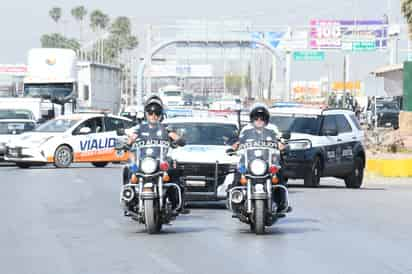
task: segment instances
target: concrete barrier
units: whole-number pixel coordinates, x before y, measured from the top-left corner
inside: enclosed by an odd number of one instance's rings
[[[368,159],[366,165],[366,172],[386,177],[412,177],[412,158],[408,158],[406,159]]]

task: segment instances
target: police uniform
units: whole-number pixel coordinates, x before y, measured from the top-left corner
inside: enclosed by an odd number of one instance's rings
[[[148,140],[152,139],[165,140],[169,140],[169,133],[173,131],[169,129],[169,128],[159,122],[152,124],[147,123],[146,121],[139,125],[138,125],[133,129],[133,133],[137,135],[137,140]],[[180,185],[182,189],[182,195],[184,192],[184,186],[182,186],[182,182],[180,181],[181,173],[179,169],[174,168],[174,165],[171,159],[167,158],[167,160],[169,163],[170,169],[168,170],[168,174],[171,178],[171,182],[174,182]],[[172,199],[173,206],[174,208],[178,205],[176,199]],[[174,189],[170,190],[173,191]],[[177,195],[177,193],[174,194]]]
[[[262,128],[258,129],[251,124],[250,124],[243,128],[237,140],[232,140],[232,144],[239,142],[240,145],[245,144],[250,142],[263,141],[269,141],[276,142],[278,141],[277,134],[273,127],[269,124]],[[284,193],[275,190],[273,197],[274,200],[282,209],[285,204],[285,198]],[[239,185],[241,175],[239,172],[235,172],[234,181],[231,187]],[[279,175],[280,179],[280,184],[285,184],[281,171]],[[242,154],[240,162],[244,161],[244,157]],[[232,206],[236,212],[237,209]]]
[[[159,122],[159,123],[154,124],[150,124],[146,122],[141,123],[143,124],[138,125],[134,128],[133,133],[137,135],[139,140],[140,139],[144,140],[151,139],[155,139],[168,140],[168,131],[167,127]]]

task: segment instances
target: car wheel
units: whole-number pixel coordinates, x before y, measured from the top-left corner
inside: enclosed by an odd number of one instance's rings
[[[315,187],[319,186],[321,174],[321,162],[319,157],[317,156],[314,160],[312,164],[311,170],[305,174],[304,181],[304,186],[309,187]]]
[[[354,161],[354,167],[350,175],[347,176],[344,180],[347,188],[360,188],[362,184],[363,180],[364,170],[363,159],[360,157],[356,157]]]
[[[58,168],[66,168],[70,166],[73,160],[73,154],[71,148],[65,145],[62,145],[56,149],[54,156],[54,165]]]
[[[92,162],[92,165],[99,168],[102,168],[108,165],[108,162]]]
[[[29,163],[16,162],[16,165],[17,167],[25,169],[30,168],[31,164]]]

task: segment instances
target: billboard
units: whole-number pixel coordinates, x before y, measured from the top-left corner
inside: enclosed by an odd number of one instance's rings
[[[311,30],[310,33],[310,47],[318,49],[337,49],[348,48],[347,44],[352,45],[353,42],[367,42],[373,41],[378,49],[386,48],[388,41],[388,24],[383,20],[321,20],[315,19],[310,21]]]
[[[297,31],[293,31],[287,32],[289,31],[265,32],[252,32],[251,35],[252,40],[264,41],[270,44],[273,48],[285,50],[302,49],[308,49],[308,31],[299,31],[295,30]],[[255,44],[252,44],[252,48],[260,47]]]
[[[25,65],[0,65],[0,74],[15,75],[20,75],[24,76],[27,72],[27,66]]]
[[[321,97],[321,85],[320,81],[296,81],[292,82],[292,91],[293,99],[303,99]]]

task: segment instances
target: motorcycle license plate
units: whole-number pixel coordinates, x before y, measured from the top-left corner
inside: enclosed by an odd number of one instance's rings
[[[205,181],[201,181],[187,180],[186,183],[187,186],[199,187],[203,187],[206,186],[206,182]]]

